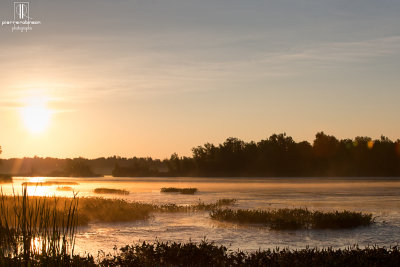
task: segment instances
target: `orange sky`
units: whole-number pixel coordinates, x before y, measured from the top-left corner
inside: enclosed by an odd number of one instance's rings
[[[339,138],[353,138],[360,135],[378,138],[383,134],[394,140],[400,137],[400,127],[398,121],[400,92],[398,71],[400,62],[399,2],[389,1],[385,6],[371,1],[357,1],[350,3],[318,3],[311,1],[284,1],[280,2],[260,1],[185,1],[184,5],[178,1],[145,1],[115,2],[89,0],[84,3],[77,1],[54,2],[50,1],[31,2],[30,15],[43,22],[26,33],[11,32],[9,27],[0,27],[0,144],[3,149],[2,158],[30,156],[74,157],[81,156],[92,158],[111,155],[166,157],[175,152],[181,155],[190,155],[192,147],[208,142],[219,143],[231,136],[250,141],[269,137],[273,133],[285,132],[296,140],[313,140],[315,133],[322,130]],[[0,2],[0,20],[12,18],[12,3]]]

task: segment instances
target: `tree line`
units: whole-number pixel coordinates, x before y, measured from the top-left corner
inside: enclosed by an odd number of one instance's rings
[[[374,140],[369,137],[357,137],[353,139],[339,140],[335,137],[319,131],[311,145],[308,141],[295,142],[292,137],[282,134],[273,134],[267,139],[256,142],[245,142],[236,138],[228,138],[224,143],[217,145],[207,143],[192,149],[193,157],[180,157],[174,153],[166,163],[171,174],[185,176],[189,175],[204,176],[238,176],[281,177],[348,176],[372,176],[377,177],[400,176],[400,140],[394,142],[382,135],[380,139]]]
[[[112,175],[117,177],[158,176],[194,176],[217,177],[313,177],[318,176],[329,177],[387,177],[400,176],[400,140],[393,141],[384,136],[375,140],[369,137],[357,137],[353,139],[344,139],[340,140],[323,132],[318,132],[312,144],[306,141],[296,142],[284,133],[280,134],[274,134],[269,137],[258,142],[246,142],[237,138],[227,138],[223,143],[216,145],[209,143],[193,148],[191,157],[181,157],[175,153],[169,158],[163,160],[148,158],[124,158],[115,156],[106,158],[91,159],[77,158],[73,159],[31,158],[3,160],[0,171],[4,173],[9,166],[19,166],[20,173],[25,175],[76,176],[85,177],[103,175]]]

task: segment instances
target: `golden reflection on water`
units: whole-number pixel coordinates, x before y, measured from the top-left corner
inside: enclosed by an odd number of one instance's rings
[[[45,181],[45,177],[29,177],[28,180],[28,182],[33,183],[38,183],[43,182]]]
[[[51,194],[49,193],[55,192],[48,186],[41,186],[37,185],[39,186],[27,186],[27,192],[29,196],[47,196]]]

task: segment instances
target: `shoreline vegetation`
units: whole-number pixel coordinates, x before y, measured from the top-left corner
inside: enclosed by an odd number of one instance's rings
[[[338,139],[334,136],[318,131],[313,142],[303,141],[295,142],[293,138],[284,134],[274,134],[264,140],[246,142],[237,138],[227,138],[225,142],[217,145],[209,143],[192,148],[192,156],[180,156],[175,153],[169,158],[162,160],[158,159],[133,157],[133,158],[114,157],[92,159],[78,158],[71,159],[41,158],[3,159],[0,168],[0,172],[16,176],[82,177],[98,177],[111,174],[115,177],[274,177],[400,177],[400,139],[393,141],[382,135],[380,139],[373,139],[369,137],[358,136],[353,139]]]
[[[149,219],[152,213],[161,212],[185,212],[208,211],[230,205],[234,205],[237,199],[220,199],[213,203],[205,203],[201,201],[188,205],[178,205],[174,203],[158,204],[138,202],[129,202],[123,199],[113,199],[98,197],[81,197],[78,199],[80,204],[76,206],[77,226],[85,226],[90,223],[103,222],[124,222]],[[60,197],[54,197],[30,196],[24,195],[20,196],[16,195],[3,195],[1,195],[0,215],[3,211],[5,220],[14,220],[19,216],[12,212],[14,209],[15,205],[19,205],[25,201],[27,203],[40,203],[45,202],[48,207],[54,209],[54,212],[65,213],[63,210],[65,206],[72,205],[76,198]],[[27,209],[31,208],[28,204]]]
[[[318,216],[322,214],[328,215],[324,220],[332,219],[333,213],[324,213],[316,214],[303,209],[295,210],[280,210],[264,212],[248,210],[244,211],[227,209],[221,210],[222,206],[232,205],[236,203],[236,199],[221,199],[214,203],[208,204],[201,202],[186,206],[173,204],[154,204],[134,202],[129,202],[119,199],[89,198],[78,198],[76,193],[73,198],[57,197],[40,197],[28,196],[27,186],[23,186],[21,195],[0,195],[0,265],[11,266],[17,265],[32,266],[50,265],[55,266],[212,266],[349,266],[396,266],[400,260],[400,252],[398,247],[388,248],[368,247],[361,250],[357,247],[334,250],[329,248],[325,249],[309,248],[301,250],[280,249],[251,252],[232,251],[225,247],[204,240],[199,243],[181,243],[169,242],[143,243],[125,246],[111,255],[99,254],[96,260],[92,255],[75,255],[74,250],[77,227],[86,225],[90,222],[107,222],[140,220],[149,218],[152,212],[179,212],[205,210],[218,212],[238,216],[239,211],[244,214],[239,218],[249,218],[253,222],[255,218],[263,218],[273,213],[278,217],[293,216],[309,215]],[[360,213],[343,212],[333,221],[336,223],[354,215],[359,217]],[[370,215],[363,215],[370,219]]]

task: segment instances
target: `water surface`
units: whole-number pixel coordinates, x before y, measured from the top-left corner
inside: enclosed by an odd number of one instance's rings
[[[190,240],[198,242],[204,239],[227,246],[234,250],[239,249],[248,251],[280,247],[288,247],[294,249],[309,247],[326,247],[341,248],[357,244],[363,247],[367,245],[392,246],[397,245],[400,240],[400,178],[395,178],[197,178],[38,178],[16,177],[13,184],[2,184],[3,191],[8,194],[12,193],[12,187],[19,191],[22,183],[29,181],[62,181],[77,182],[79,185],[69,185],[82,197],[99,196],[93,193],[94,188],[101,187],[130,190],[130,195],[118,196],[104,194],[100,196],[112,198],[123,198],[128,200],[162,204],[160,203],[192,204],[198,201],[213,202],[221,198],[238,198],[237,208],[259,209],[305,207],[314,210],[344,210],[370,212],[377,219],[373,226],[342,230],[307,230],[277,231],[258,226],[246,226],[220,222],[209,219],[208,212],[184,213],[155,213],[149,220],[124,223],[94,223],[80,229],[76,243],[76,251],[82,253],[89,252],[96,255],[99,250],[111,252],[115,246],[119,247],[139,241],[169,241],[186,242]],[[72,197],[72,192],[56,191],[58,185],[36,187],[31,185],[28,189],[30,195],[65,196]],[[161,187],[196,187],[200,191],[194,195],[188,195],[159,193]]]

